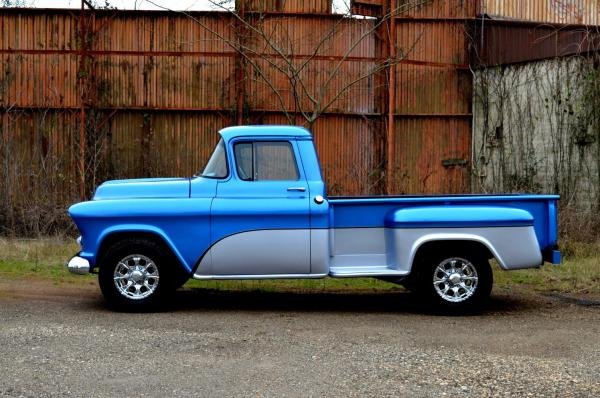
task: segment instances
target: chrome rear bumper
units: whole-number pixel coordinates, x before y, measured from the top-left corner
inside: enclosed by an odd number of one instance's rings
[[[67,265],[68,270],[72,273],[82,275],[88,274],[90,271],[90,266],[89,261],[83,258],[78,256],[73,256],[69,261]]]

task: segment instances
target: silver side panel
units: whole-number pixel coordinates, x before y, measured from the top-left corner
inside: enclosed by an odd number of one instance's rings
[[[410,272],[415,254],[424,243],[435,241],[454,240],[474,241],[482,244],[488,248],[503,269],[538,268],[542,263],[542,257],[533,226],[527,227],[453,228],[390,229],[386,228],[359,228],[337,229],[333,233],[330,266],[334,268],[344,269],[345,276],[349,276],[349,269],[356,266],[357,276],[361,273],[362,267],[384,267],[402,273]]]
[[[495,227],[491,228],[428,228],[412,229],[354,228],[331,230],[273,230],[245,232],[228,237],[215,244],[204,257],[193,278],[200,279],[257,279],[280,278],[319,278],[328,274],[338,277],[404,275],[410,273],[414,257],[421,246],[428,242],[449,240],[472,241],[481,243],[488,248],[503,269],[535,268],[542,264],[542,257],[533,227]]]
[[[214,244],[205,255],[197,270],[195,275],[237,275],[241,276],[248,275],[310,275],[310,231],[305,229],[293,229],[291,230],[263,230],[244,232],[227,237]]]
[[[330,248],[329,237],[329,229],[312,229],[310,233],[311,244],[310,248],[311,264],[310,272],[313,274],[327,274],[329,271]]]
[[[387,263],[385,233],[385,228],[349,228],[345,229],[334,229],[332,235],[332,255],[329,262],[333,274],[333,268],[345,270],[344,274],[348,274],[348,269],[352,267],[357,267],[357,273],[359,273],[361,267],[386,267]]]
[[[335,229],[333,236],[333,256],[341,255],[374,254],[385,254],[386,249],[385,236],[385,228],[346,228],[342,229]]]
[[[331,257],[330,262],[330,267],[370,267],[387,266],[387,257],[385,253],[379,254],[340,254]]]
[[[533,226],[529,227],[505,227],[483,228],[469,228],[457,229],[449,228],[419,229],[391,229],[387,230],[388,253],[388,263],[400,270],[409,271],[418,249],[425,243],[435,241],[453,240],[472,241],[479,242],[489,249],[503,269],[518,269],[539,267],[542,263],[542,257]]]

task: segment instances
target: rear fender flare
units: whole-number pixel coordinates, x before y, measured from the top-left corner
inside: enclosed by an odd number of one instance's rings
[[[491,254],[498,262],[501,268],[508,269],[502,257],[491,242],[485,238],[479,235],[464,233],[434,233],[425,235],[417,239],[413,244],[410,250],[410,270],[414,265],[414,261],[417,254],[422,246],[427,243],[435,242],[454,241],[473,242],[481,244],[488,249]]]

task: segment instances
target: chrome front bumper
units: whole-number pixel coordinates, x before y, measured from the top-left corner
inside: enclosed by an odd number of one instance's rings
[[[90,271],[90,266],[89,261],[83,258],[78,256],[73,256],[69,261],[67,265],[68,270],[72,273],[82,275],[88,274]]]

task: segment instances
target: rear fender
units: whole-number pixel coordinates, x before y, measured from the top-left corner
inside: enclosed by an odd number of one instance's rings
[[[515,269],[539,267],[542,263],[542,256],[533,225],[534,220],[532,215],[524,210],[510,207],[446,205],[442,206],[420,207],[396,210],[386,214],[385,225],[387,230],[388,264],[395,264],[398,268],[411,271],[416,255],[425,243],[440,241],[454,241],[475,242],[484,246],[498,262],[502,269]]]

